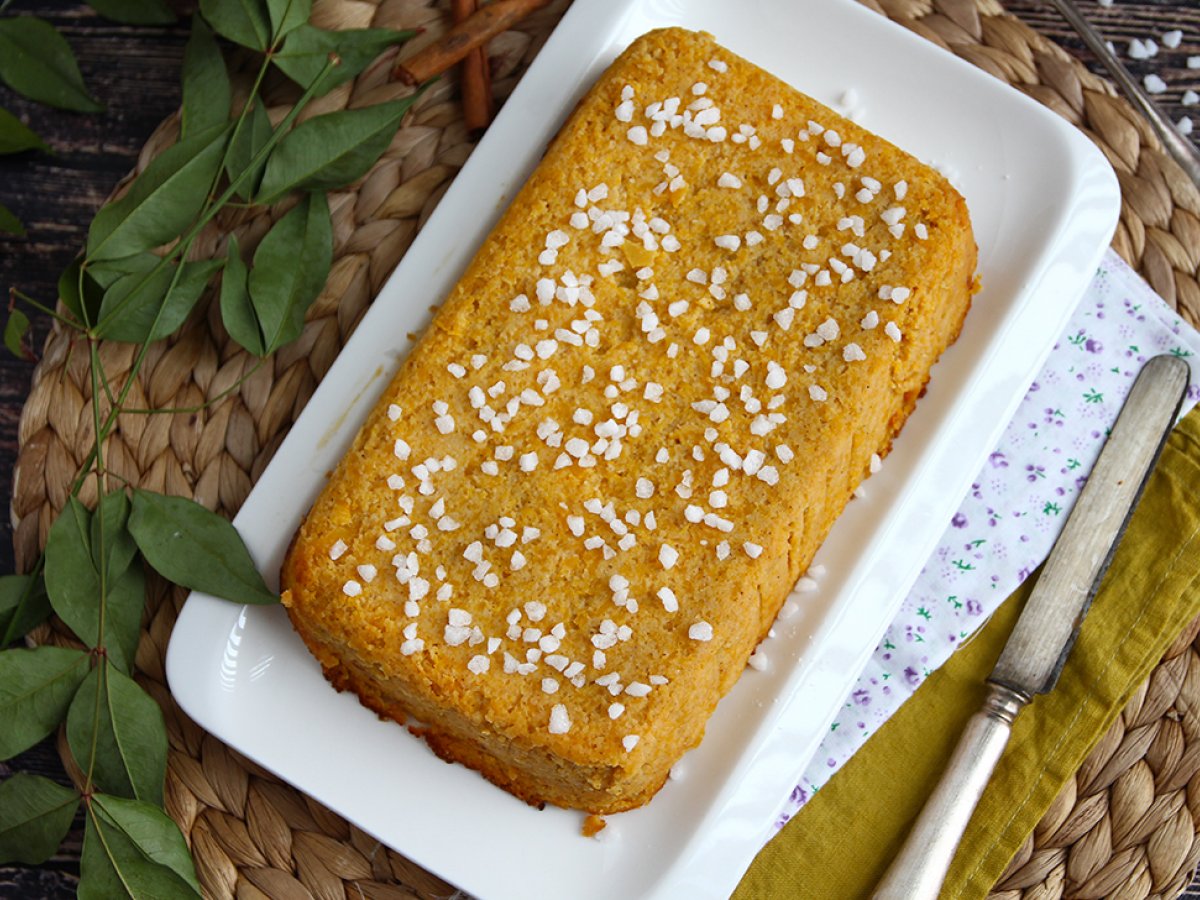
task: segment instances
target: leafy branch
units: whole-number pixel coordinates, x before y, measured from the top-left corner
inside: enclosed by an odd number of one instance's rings
[[[24,751],[65,725],[66,745],[81,775],[70,789],[42,776],[20,774],[0,783],[0,862],[41,863],[57,849],[81,803],[87,813],[79,896],[149,898],[199,895],[200,889],[184,838],[162,807],[169,744],[161,709],[137,681],[136,663],[148,569],[181,586],[247,604],[277,603],[231,523],[189,499],[137,489],[106,470],[104,448],[120,416],[166,412],[125,406],[152,343],[177,332],[206,292],[214,289],[223,323],[231,338],[260,359],[300,336],[306,312],[323,288],[332,264],[332,224],[326,192],[361,179],[387,148],[416,96],[371,107],[298,118],[309,103],[359,73],[386,49],[412,33],[370,29],[330,32],[308,25],[312,0],[202,0],[184,55],[180,138],[145,168],[124,195],[99,210],[89,228],[86,248],[60,278],[57,308],[12,288],[4,338],[10,351],[29,358],[28,317],[18,304],[51,316],[87,348],[92,398],[92,442],[71,486],[67,504],[51,527],[44,554],[28,574],[0,577],[0,646],[6,646],[55,613],[87,649],[46,646],[0,650],[0,760]],[[86,90],[70,49],[52,26],[32,16],[0,18],[0,80],[29,98],[83,112],[101,108]],[[249,258],[232,234],[221,259],[193,260],[191,251],[202,230],[228,205],[265,206],[289,198],[295,202],[266,232]],[[120,21],[154,23],[174,21],[163,0],[94,0],[96,11]],[[261,55],[251,89],[236,111],[221,39]],[[302,93],[285,119],[272,126],[260,91],[272,68],[293,81]],[[12,115],[0,109],[0,152],[47,151],[44,141]],[[121,387],[109,384],[98,345],[107,339],[140,345]],[[90,509],[78,497],[93,482],[98,500]],[[13,217],[0,207],[0,229]],[[220,401],[230,390],[195,409]]]

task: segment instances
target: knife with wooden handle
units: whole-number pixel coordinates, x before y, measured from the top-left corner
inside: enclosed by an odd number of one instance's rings
[[[936,900],[960,839],[1008,740],[1014,718],[1033,696],[1053,689],[1087,610],[1102,580],[1150,472],[1177,417],[1190,374],[1187,363],[1172,356],[1151,358],[1140,373],[988,681],[990,689],[982,709],[970,719],[942,778],[928,800],[900,852],[873,894],[880,900]]]

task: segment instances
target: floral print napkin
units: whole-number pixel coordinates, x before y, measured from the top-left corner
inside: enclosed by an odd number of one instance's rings
[[[977,478],[850,695],[778,821],[780,827],[844,764],[939,665],[980,628],[991,614],[1046,558],[1142,363],[1157,354],[1170,353],[1190,359],[1200,355],[1200,334],[1176,315],[1119,257],[1109,251],[1072,319]],[[1184,414],[1200,400],[1200,365],[1193,363],[1193,378],[1184,403]]]

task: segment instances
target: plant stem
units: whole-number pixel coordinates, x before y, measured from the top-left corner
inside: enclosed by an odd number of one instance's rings
[[[11,296],[22,301],[37,310],[49,316],[65,325],[65,326],[77,331],[83,330],[78,323],[73,320],[59,314],[53,309],[44,304],[14,287],[9,289]]]
[[[92,733],[90,738],[89,757],[86,763],[85,791],[92,790],[100,721],[101,698],[105,689],[107,658],[104,652],[107,597],[107,560],[103,506],[106,483],[102,442],[107,435],[102,436],[99,406],[99,386],[101,366],[95,338],[89,338],[89,357],[92,385],[92,406],[95,435],[95,471],[97,482],[97,502],[93,520],[96,526],[93,554],[98,576],[98,625],[96,647],[100,652],[100,665],[102,669],[98,675]]]

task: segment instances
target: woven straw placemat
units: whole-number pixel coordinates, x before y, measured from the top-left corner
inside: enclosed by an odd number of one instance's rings
[[[164,413],[123,417],[104,452],[110,470],[133,484],[187,496],[232,516],[340,348],[473,147],[462,122],[454,73],[421,96],[380,163],[354,188],[331,196],[336,258],[327,287],[310,310],[302,337],[260,367],[226,336],[213,303],[202,307],[177,336],[152,348],[128,404]],[[995,888],[996,898],[1176,896],[1200,857],[1200,623],[1198,619],[1179,639],[1063,792]],[[137,658],[139,680],[164,707],[171,742],[165,805],[191,844],[204,892],[213,897],[342,898],[449,897],[455,890],[204,733],[174,705],[165,682],[162,660],[184,594],[152,579]],[[866,4],[1031,95],[1088,133],[1108,156],[1120,178],[1124,203],[1114,248],[1192,323],[1200,322],[1200,194],[1163,152],[1149,128],[1108,83],[988,0],[863,0]],[[71,336],[56,326],[49,335],[21,421],[13,503],[18,568],[32,565],[90,443],[93,417],[86,354],[72,352]],[[447,29],[446,5],[425,0],[315,0],[313,18],[322,27],[426,28],[399,52],[409,55]],[[505,97],[566,8],[568,0],[555,1],[489,45],[497,97]],[[381,102],[410,92],[388,79],[395,52],[315,104],[306,115]],[[227,210],[197,242],[200,257],[222,256],[228,233],[253,249],[278,211]],[[135,347],[106,343],[100,351],[111,382],[120,386],[131,368]],[[138,171],[175,139],[179,122],[173,116],[150,138],[139,158]],[[66,643],[65,633],[50,623],[31,635],[35,642]],[[291,97],[281,83],[267,99],[281,115]],[[206,408],[194,411],[244,378],[244,383]]]

